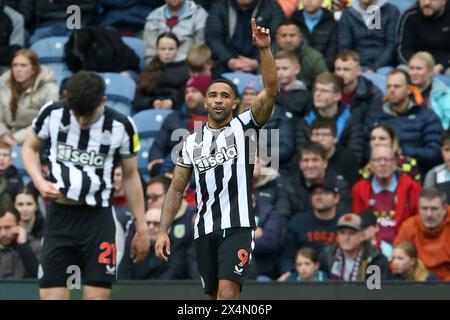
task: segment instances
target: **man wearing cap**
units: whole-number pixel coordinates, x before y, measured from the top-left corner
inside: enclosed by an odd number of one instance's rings
[[[295,268],[294,263],[296,251],[305,247],[311,247],[319,252],[327,245],[335,242],[336,236],[336,226],[338,218],[345,212],[338,209],[338,204],[341,198],[339,192],[335,179],[326,178],[322,181],[317,183],[312,186],[312,210],[301,214],[294,215],[288,222],[286,236],[280,261],[280,271],[286,278]]]
[[[171,160],[170,154],[175,145],[180,142],[184,135],[180,135],[172,141],[171,137],[173,132],[178,129],[186,129],[186,133],[193,132],[195,123],[198,123],[200,126],[207,121],[207,110],[203,107],[203,102],[205,95],[207,89],[212,80],[210,75],[198,75],[190,78],[186,83],[185,98],[185,103],[181,106],[180,110],[176,110],[166,117],[150,150],[149,157],[148,171],[154,176],[161,174],[173,168],[174,165]]]
[[[367,272],[369,266],[378,266],[381,272],[381,280],[391,279],[391,272],[387,258],[381,253],[379,249],[374,248],[370,243],[364,240],[364,236],[362,230],[362,219],[357,215],[352,213],[348,213],[339,218],[337,225],[337,242],[330,245],[324,248],[320,256],[320,262],[321,268],[332,280],[351,281],[365,281],[372,274]]]

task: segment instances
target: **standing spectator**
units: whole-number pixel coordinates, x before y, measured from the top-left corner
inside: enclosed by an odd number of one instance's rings
[[[285,51],[294,53],[297,57],[301,66],[301,70],[297,77],[300,80],[305,84],[308,89],[311,89],[316,77],[323,72],[328,70],[324,59],[321,53],[317,50],[309,46],[309,44],[305,41],[298,25],[291,21],[284,21],[278,28],[276,34],[276,42],[279,48]]]
[[[0,0],[0,73],[2,73],[8,69],[16,51],[23,47],[25,42],[25,33],[23,17],[18,12],[7,6],[5,7],[3,0]]]
[[[12,149],[10,145],[5,142],[0,140],[0,175],[6,180],[7,184],[7,192],[13,199],[19,191],[23,186],[23,179],[22,175],[18,172],[17,168],[14,166],[12,156]]]
[[[393,248],[392,244],[385,241],[380,238],[380,227],[377,222],[378,218],[373,211],[364,210],[359,214],[362,220],[362,224],[364,240],[370,242],[372,246],[376,248],[381,250],[382,254],[390,261],[392,257],[393,253]]]
[[[398,176],[395,173],[395,161],[394,154],[391,148],[387,146],[378,146],[372,149],[369,165],[370,165],[373,176],[370,180],[362,179],[352,188],[352,202],[353,212],[358,214],[363,210],[368,210],[372,211],[376,214],[380,228],[379,239],[392,243],[402,223],[410,217],[418,214],[418,203],[419,195],[422,190],[421,185],[413,180],[408,176],[403,174]]]
[[[38,259],[40,248],[39,242],[28,235],[26,231],[20,224],[20,213],[14,208],[7,209],[1,208],[0,211],[0,279],[23,279],[27,278],[36,279],[38,271]]]
[[[44,218],[43,214],[39,211],[38,204],[38,200],[36,195],[34,191],[28,188],[22,188],[17,194],[14,199],[14,207],[19,211],[20,215],[20,225],[25,229],[27,233],[32,235],[36,239],[40,240],[43,235],[44,222]]]
[[[369,266],[379,266],[381,273],[381,279],[386,280],[391,278],[391,274],[387,258],[381,253],[379,249],[374,248],[369,242],[365,241],[362,231],[361,219],[357,214],[350,213],[344,215],[338,220],[337,227],[338,232],[337,242],[325,247],[320,256],[321,267],[326,273],[331,280],[352,281],[366,281],[371,274],[367,272]]]
[[[397,29],[398,45],[397,51],[399,61],[404,64],[407,64],[413,54],[419,51],[426,51],[432,54],[437,64],[433,68],[435,74],[444,73],[450,73],[450,35],[449,31],[450,25],[450,1],[446,0],[437,0],[433,1],[425,0],[418,0],[419,5],[411,8],[404,12],[399,21]]]
[[[341,78],[332,73],[326,72],[319,75],[315,81],[313,94],[314,108],[306,114],[306,116],[301,121],[297,122],[296,133],[295,139],[297,150],[310,138],[309,134],[311,126],[314,120],[326,118],[335,120],[337,129],[337,142],[351,150],[357,162],[356,165],[360,163],[362,158],[364,145],[363,138],[363,131],[361,121],[352,112],[350,108],[342,102],[342,96],[341,92],[343,87]]]
[[[414,244],[418,252],[418,256],[423,262],[430,272],[431,272],[440,280],[450,280],[450,252],[449,248],[450,238],[450,211],[447,204],[446,195],[435,188],[430,188],[423,191],[420,196],[419,203],[419,210],[420,214],[408,219],[402,226],[394,242],[395,246],[404,241],[408,241]]]
[[[27,134],[30,130],[33,118],[37,116],[39,110],[46,102],[58,100],[58,87],[54,78],[53,71],[44,65],[41,65],[37,56],[34,52],[28,49],[21,49],[15,53],[11,66],[11,70],[4,73],[0,78],[5,84],[0,90],[0,135],[5,142],[11,146],[14,146],[23,143]]]
[[[386,0],[353,0],[351,6],[344,10],[339,23],[339,51],[346,49],[355,51],[360,55],[363,71],[375,72],[380,68],[394,65],[396,45],[395,40],[395,28],[400,15],[398,8]],[[379,12],[368,14],[368,7],[377,5]],[[380,25],[374,25],[378,17]]]
[[[418,257],[417,250],[414,244],[407,241],[405,241],[400,243],[395,247],[392,262],[392,267],[394,275],[393,280],[420,281],[425,281],[436,280],[433,274],[429,272],[423,263]]]
[[[409,61],[408,68],[409,75],[410,75],[412,84],[420,91],[421,98],[423,99],[423,105],[426,106],[435,112],[438,116],[444,129],[448,129],[450,126],[450,88],[436,77],[434,77],[434,72],[435,62],[433,56],[427,52],[420,51],[414,54]]]
[[[393,126],[388,123],[378,123],[373,126],[370,135],[370,150],[377,146],[389,146],[394,152],[397,174],[405,174],[409,176],[414,180],[420,183],[421,181],[421,177],[416,159],[404,155],[401,151],[396,132]],[[372,174],[369,163],[366,166],[360,169],[360,175],[365,179],[369,179]]]
[[[435,187],[443,192],[447,194],[447,200],[450,201],[450,128],[444,132],[442,145],[441,149],[441,153],[444,160],[444,163],[435,167],[428,172],[425,178],[424,184],[424,188],[430,188]]]
[[[156,43],[156,54],[140,75],[137,84],[135,99],[133,105],[133,110],[136,112],[148,109],[179,109],[183,101],[183,96],[184,86],[189,77],[188,67],[185,61],[181,61],[175,62],[180,43],[176,35],[170,32],[159,34]]]
[[[177,54],[176,61],[182,61],[186,59],[187,52],[192,45],[205,43],[205,26],[208,13],[200,6],[190,0],[165,0],[166,4],[152,11],[147,17],[143,35],[144,44],[145,64],[147,65],[157,53],[155,49],[155,39],[161,34],[165,32],[171,32],[175,34],[181,43],[180,49]]]
[[[298,24],[303,35],[308,42],[310,46],[319,51],[324,57],[329,70],[333,70],[335,57],[337,53],[337,39],[338,25],[334,18],[333,13],[326,8],[322,8],[323,0],[303,0],[303,9],[293,12],[292,20]]]
[[[337,208],[341,198],[336,183],[333,179],[323,179],[325,180],[312,186],[313,191],[311,196],[312,210],[295,215],[291,218],[287,224],[286,236],[281,254],[280,263],[280,271],[284,276],[288,272],[293,272],[295,269],[293,264],[295,260],[295,253],[300,249],[307,247],[311,247],[319,253],[327,245],[336,242],[336,225],[339,218],[343,212]]]
[[[399,140],[401,149],[404,154],[416,159],[419,165],[420,174],[424,175],[431,168],[439,163],[440,157],[440,147],[442,135],[442,128],[441,123],[438,117],[433,111],[423,107],[412,97],[409,95],[411,91],[411,81],[408,73],[402,70],[397,69],[390,72],[387,77],[387,100],[383,105],[381,111],[373,115],[369,121],[368,131],[376,123],[388,123],[395,127]]]
[[[289,275],[286,281],[325,281],[327,278],[326,274],[322,271],[319,270],[320,266],[319,256],[315,250],[311,248],[303,248],[298,251],[295,258],[295,267],[296,271]]]
[[[335,74],[341,78],[343,82],[342,99],[343,103],[347,105],[351,108],[351,112],[358,118],[362,125],[366,125],[372,114],[380,110],[383,102],[383,92],[369,80],[362,76],[361,75],[360,55],[354,51],[344,50],[338,54],[335,61]]]

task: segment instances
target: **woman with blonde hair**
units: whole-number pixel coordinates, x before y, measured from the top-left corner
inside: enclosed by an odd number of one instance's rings
[[[59,99],[58,88],[52,70],[40,64],[38,57],[34,52],[28,49],[21,49],[15,53],[14,57],[11,64],[11,69],[3,74],[0,78],[0,120],[0,136],[2,140],[11,146],[22,144],[31,126],[33,120],[37,115],[41,107],[50,100],[54,101]]]
[[[414,244],[407,241],[405,241],[400,243],[394,248],[392,260],[392,267],[395,280],[420,281],[425,281],[436,280],[433,274],[429,272],[423,263],[418,257],[416,248]]]

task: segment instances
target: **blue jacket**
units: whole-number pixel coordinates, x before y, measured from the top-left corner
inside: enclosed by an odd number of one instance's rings
[[[433,78],[432,83],[432,87],[429,102],[429,106],[437,115],[440,119],[444,130],[447,130],[450,126],[450,88],[437,78]]]
[[[375,123],[389,123],[395,128],[400,144],[401,149],[403,154],[415,158],[418,162],[420,171],[424,175],[432,167],[440,163],[441,156],[440,147],[443,131],[440,119],[435,112],[417,104],[411,100],[408,109],[404,113],[396,115],[392,112],[388,103],[383,104],[382,111],[373,115],[365,134],[369,140],[370,131]]]
[[[388,3],[381,4],[380,15],[381,29],[377,29],[369,30],[364,21],[359,2],[354,1],[354,3],[344,11],[339,22],[338,45],[338,51],[345,49],[353,50],[359,53],[362,66],[367,66],[374,70],[386,66],[394,65],[395,53],[396,46],[395,41],[396,34],[395,33],[396,24],[400,14],[396,6]]]
[[[158,2],[154,0],[100,0],[100,10],[101,14],[99,24],[102,27],[109,26],[126,25],[135,27],[137,31],[143,30],[145,24],[146,18],[152,9],[156,8],[151,2]],[[163,0],[160,5],[164,4]]]

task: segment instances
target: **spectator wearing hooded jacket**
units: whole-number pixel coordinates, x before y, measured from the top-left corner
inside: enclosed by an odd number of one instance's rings
[[[25,38],[24,20],[21,14],[4,4],[3,0],[0,0],[0,74],[7,70],[10,66],[11,61],[16,51],[17,51],[24,46]]]
[[[180,41],[181,45],[175,61],[185,61],[188,50],[195,44],[201,44],[205,42],[205,26],[208,13],[200,6],[190,0],[182,0],[170,1],[166,0],[166,4],[150,12],[146,20],[143,39],[144,43],[144,52],[146,66],[156,54],[155,40],[161,33],[168,32],[174,33]]]
[[[341,79],[333,73],[326,72],[319,75],[315,81],[313,94],[314,106],[312,110],[308,112],[303,120],[297,122],[295,136],[295,140],[297,151],[304,143],[309,140],[310,128],[313,122],[317,119],[326,118],[330,118],[335,120],[337,129],[337,143],[348,148],[352,152],[357,161],[354,165],[358,166],[362,159],[364,146],[363,137],[363,128],[359,118],[353,114],[350,108],[341,102],[343,85]]]
[[[207,21],[205,34],[206,42],[213,52],[213,56],[217,59],[220,64],[221,72],[256,72],[259,67],[259,55],[258,51],[248,39],[251,39],[251,18],[254,17],[258,25],[265,28],[269,28],[273,39],[278,26],[282,22],[285,17],[280,6],[276,1],[270,0],[221,0],[215,2],[211,7]]]
[[[395,36],[395,28],[400,14],[398,8],[384,0],[354,0],[351,5],[345,9],[339,22],[339,32],[338,43],[339,51],[346,49],[357,51],[361,58],[361,63],[363,70],[367,69],[375,72],[382,67],[393,66],[395,62],[395,51],[396,47]],[[377,5],[381,12],[372,14],[372,16],[367,14],[368,6]],[[378,17],[380,21],[380,25],[375,25]],[[379,14],[374,18],[373,14]]]
[[[408,68],[409,75],[410,75],[412,84],[420,91],[421,98],[423,99],[423,104],[436,113],[440,119],[443,128],[447,130],[450,126],[450,88],[436,77],[434,77],[434,73],[435,61],[433,57],[430,53],[421,51],[414,54],[409,61]]]
[[[293,12],[292,20],[299,25],[301,31],[304,37],[308,42],[311,47],[319,51],[324,57],[329,70],[333,70],[335,57],[337,53],[337,38],[338,25],[334,18],[333,13],[326,8],[322,8],[323,0],[308,0],[303,2],[303,9]]]
[[[403,154],[416,159],[418,163],[421,175],[424,176],[428,170],[440,163],[440,148],[443,131],[439,117],[433,111],[421,106],[421,101],[418,102],[416,97],[410,96],[411,90],[411,81],[407,72],[396,69],[389,73],[387,79],[387,100],[382,107],[383,110],[373,115],[369,122],[367,132],[370,132],[372,126],[376,123],[389,123],[396,129],[401,149]]]

